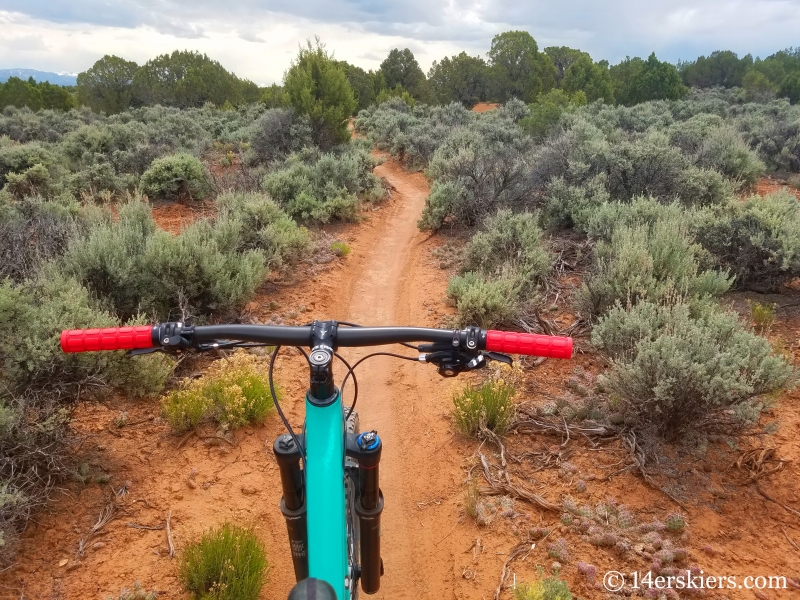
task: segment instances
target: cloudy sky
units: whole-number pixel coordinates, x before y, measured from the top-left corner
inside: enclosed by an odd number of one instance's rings
[[[114,54],[142,63],[159,54],[178,49],[190,49],[206,53],[237,74],[261,84],[279,82],[302,41],[318,34],[336,56],[368,69],[377,68],[390,49],[410,47],[426,72],[433,60],[465,50],[470,54],[485,56],[494,34],[511,29],[526,29],[535,37],[541,48],[552,45],[566,45],[587,51],[597,60],[605,58],[614,63],[628,56],[645,56],[654,50],[660,58],[675,62],[723,48],[764,57],[787,46],[800,46],[800,0],[666,0],[646,2],[639,0],[417,0],[155,0],[0,0],[0,68],[33,68],[39,70],[77,72],[87,69],[104,54]]]

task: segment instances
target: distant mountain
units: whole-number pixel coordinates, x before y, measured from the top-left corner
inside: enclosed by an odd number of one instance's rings
[[[32,76],[36,82],[48,81],[49,83],[64,86],[72,86],[76,85],[77,76],[72,74],[61,74],[50,72],[44,72],[36,70],[16,68],[17,69],[0,69],[0,84],[6,81],[11,77],[18,77],[25,80]]]

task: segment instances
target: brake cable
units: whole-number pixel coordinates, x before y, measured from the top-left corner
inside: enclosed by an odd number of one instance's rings
[[[353,403],[345,420],[349,419],[354,409],[357,398],[357,382],[354,370],[364,361],[369,358],[377,356],[387,356],[417,362],[419,362],[419,359],[388,352],[377,352],[365,356],[360,359],[351,367],[349,367],[348,371],[342,383],[341,389],[343,390],[347,381],[351,374],[352,374],[355,386],[356,386],[356,392]]]

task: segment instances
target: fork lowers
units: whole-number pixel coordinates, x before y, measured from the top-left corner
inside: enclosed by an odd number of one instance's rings
[[[361,587],[365,594],[374,594],[380,590],[380,578],[383,573],[383,565],[380,553],[380,518],[384,505],[384,499],[379,487],[379,466],[382,443],[376,432],[372,431],[359,434],[357,439],[359,470],[359,494],[355,507],[355,511],[360,521],[360,535],[361,567],[360,571]]]
[[[281,511],[286,521],[287,529],[296,581],[301,581],[309,576],[307,544],[307,509],[305,499],[302,471],[300,467],[301,455],[300,449],[292,436],[287,433],[278,437],[272,446],[279,468],[283,495],[280,506]]]

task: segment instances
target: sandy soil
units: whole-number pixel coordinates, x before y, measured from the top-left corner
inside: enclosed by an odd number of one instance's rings
[[[479,113],[491,111],[496,109],[501,105],[498,103],[478,103],[473,107],[472,111]]]
[[[191,437],[183,446],[160,419],[158,401],[110,397],[80,403],[74,414],[74,428],[81,441],[76,453],[94,475],[110,474],[113,488],[127,485],[126,509],[90,539],[83,557],[77,555],[79,540],[85,539],[110,495],[109,484],[68,484],[47,514],[40,514],[27,530],[15,566],[0,575],[0,599],[104,599],[136,581],[168,598],[187,598],[177,579],[177,560],[169,557],[165,532],[128,525],[162,526],[169,511],[177,553],[204,530],[225,520],[253,524],[267,547],[272,568],[261,599],[283,600],[294,582],[285,529],[278,507],[280,492],[278,471],[269,447],[282,428],[275,414],[260,426],[237,430],[235,447]],[[494,473],[501,460],[496,447],[457,436],[449,419],[452,391],[467,382],[439,379],[432,367],[381,357],[366,363],[359,376],[361,428],[376,428],[383,438],[382,486],[386,499],[382,533],[385,574],[377,599],[492,599],[509,552],[534,525],[550,527],[552,534],[510,565],[507,583],[530,580],[553,569],[547,545],[562,536],[570,551],[559,572],[582,599],[610,597],[578,573],[579,560],[596,565],[599,579],[606,570],[646,572],[649,561],[596,546],[560,524],[561,510],[546,510],[517,499],[512,512],[481,527],[464,513],[466,478],[481,478],[477,451],[484,453]],[[626,467],[628,454],[617,439],[594,446],[582,438],[565,440],[561,435],[510,435],[507,442],[511,481],[558,505],[569,494],[581,504],[593,505],[612,497],[630,507],[637,522],[648,522],[676,511],[685,514],[688,528],[677,541],[689,551],[685,566],[694,565],[713,575],[783,575],[800,580],[800,502],[800,392],[784,394],[766,418],[780,424],[776,435],[743,437],[733,445],[714,441],[705,453],[664,455],[661,460],[672,465],[655,483],[672,492],[682,507]],[[450,309],[442,302],[448,274],[430,254],[444,240],[419,233],[415,226],[429,189],[422,174],[409,174],[391,159],[375,170],[396,188],[391,200],[357,226],[332,226],[327,231],[351,245],[347,258],[267,284],[242,316],[254,322],[304,323],[314,318],[332,318],[362,323],[438,326]],[[540,405],[562,397],[575,366],[595,374],[603,368],[595,355],[579,352],[572,362],[549,360],[535,367],[529,363],[518,383],[520,406]],[[305,372],[296,352],[288,351],[278,359],[277,378],[284,391],[284,407],[293,426],[302,423]],[[785,468],[759,480],[759,488],[787,508],[766,499],[733,463],[746,449],[772,447]],[[775,297],[780,306],[772,337],[795,355],[800,351],[800,314],[792,291]],[[736,590],[705,594],[711,598],[793,598],[798,590]],[[182,364],[184,376],[203,371],[203,359]],[[745,295],[732,295],[730,301],[745,314]],[[119,429],[113,421],[124,411],[129,424]],[[554,455],[552,464],[541,466],[542,452]],[[563,462],[573,464],[574,472],[564,474]],[[586,491],[576,491],[577,479],[586,483]],[[349,359],[365,352],[345,351]]]
[[[756,185],[755,192],[762,196],[775,192],[783,190],[786,190],[794,194],[800,199],[800,190],[794,188],[788,185],[784,180],[771,177],[763,177]]]
[[[215,204],[211,201],[204,201],[168,202],[154,202],[152,205],[152,211],[153,217],[160,228],[176,235],[196,220],[203,217],[213,217],[216,212]]]

